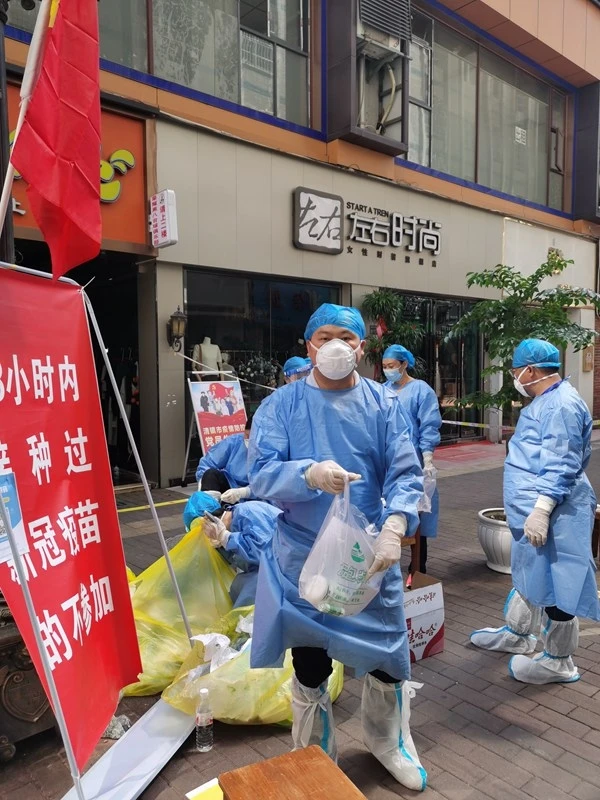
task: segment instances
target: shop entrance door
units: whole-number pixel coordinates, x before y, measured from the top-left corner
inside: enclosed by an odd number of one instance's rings
[[[405,295],[404,318],[418,322],[426,332],[420,345],[415,354],[419,359],[418,376],[427,381],[435,390],[444,422],[441,431],[442,443],[449,443],[482,437],[482,429],[452,423],[479,423],[482,413],[474,408],[457,409],[457,400],[477,390],[481,383],[481,351],[480,336],[475,328],[460,337],[447,340],[447,336],[454,325],[473,305],[469,301],[450,299],[449,300],[410,295]]]

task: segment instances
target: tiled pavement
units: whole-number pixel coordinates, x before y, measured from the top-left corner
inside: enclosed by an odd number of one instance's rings
[[[570,686],[527,687],[507,677],[507,656],[479,651],[465,644],[473,627],[501,623],[501,610],[511,579],[487,570],[476,537],[476,509],[501,505],[501,449],[486,450],[473,450],[471,466],[460,453],[440,452],[441,536],[432,546],[428,571],[443,579],[446,604],[446,651],[415,666],[413,679],[424,683],[413,704],[411,726],[417,747],[429,775],[429,787],[423,797],[432,800],[600,800],[600,624],[583,622],[577,660],[583,680]],[[216,725],[216,746],[210,754],[196,754],[190,739],[142,796],[143,800],[181,800],[185,792],[223,772],[290,749],[289,731],[276,728],[244,728]],[[20,745],[14,761],[0,768],[0,800],[58,800],[70,784],[63,751],[54,733],[45,734]],[[340,764],[370,800],[417,797],[414,793],[403,789],[363,750],[359,718],[361,682],[349,678],[335,709],[341,755]],[[161,554],[147,510],[120,513],[127,563],[137,572]],[[158,508],[167,537],[179,535],[182,503]],[[121,711],[135,718],[144,713],[152,699],[125,699]],[[593,453],[589,476],[600,495],[600,453]],[[128,507],[144,503],[142,496],[128,497]],[[160,500],[181,499],[181,494],[161,493]],[[104,741],[97,750],[97,757],[110,746]]]

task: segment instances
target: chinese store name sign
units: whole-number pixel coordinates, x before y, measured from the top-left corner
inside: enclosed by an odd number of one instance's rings
[[[344,213],[346,211],[348,252],[352,254],[352,242],[362,246],[362,255],[368,255],[367,245],[378,248],[377,256],[381,258],[381,248],[404,249],[407,253],[426,254],[436,257],[441,253],[441,224],[435,221],[349,201],[345,203],[341,197],[301,187],[294,191],[294,245],[299,248],[339,255],[344,249]]]
[[[31,593],[48,664],[52,670],[78,766],[83,768],[116,708],[119,690],[137,679],[141,667],[117,516],[83,295],[79,287],[3,270],[0,274],[0,340],[5,344],[0,355],[0,481],[10,478],[17,490],[27,551],[23,556],[25,576]],[[0,585],[44,685],[44,676],[14,564],[5,555],[0,560]]]

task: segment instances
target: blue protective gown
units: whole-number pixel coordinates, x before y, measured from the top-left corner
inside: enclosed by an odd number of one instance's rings
[[[434,390],[423,380],[413,380],[401,387],[388,381],[385,385],[396,392],[405,411],[411,420],[412,424],[412,437],[415,448],[423,465],[423,452],[433,452],[440,442],[440,430],[442,423],[438,400]],[[436,537],[439,517],[439,494],[436,487],[432,500],[432,512],[420,514],[420,534],[430,538]]]
[[[200,461],[196,473],[196,478],[199,482],[203,474],[209,469],[217,469],[224,472],[231,488],[240,488],[248,486],[249,482],[248,477],[247,461],[248,451],[244,434],[233,434],[214,445]]]
[[[598,620],[600,613],[591,544],[596,498],[584,471],[590,459],[592,422],[587,406],[577,392],[566,380],[536,398],[521,412],[515,432],[509,443],[509,451],[504,470],[504,501],[508,524],[514,538],[511,557],[513,585],[528,601],[537,606],[556,606],[566,613]],[[552,513],[547,544],[537,548],[530,544],[524,534],[524,524],[540,494],[553,498],[558,504]]]
[[[286,649],[297,646],[319,647],[360,674],[379,669],[400,680],[410,677],[410,668],[401,574],[398,564],[386,571],[379,595],[358,615],[346,618],[323,614],[298,596],[298,578],[331,504],[332,495],[308,488],[303,473],[312,462],[331,459],[347,470],[361,474],[363,479],[350,485],[351,500],[371,522],[379,526],[388,515],[402,511],[408,519],[408,534],[414,533],[418,523],[417,505],[423,490],[422,473],[410,437],[409,426],[397,398],[384,387],[364,378],[349,390],[323,391],[305,380],[285,386],[264,401],[254,416],[249,453],[249,476],[253,493],[283,509],[271,547],[263,552],[259,573],[251,661],[252,667],[281,667]],[[384,511],[381,500],[382,495],[387,503]]]
[[[232,507],[232,519],[229,538],[223,551],[224,557],[234,566],[241,570],[234,580],[229,593],[236,608],[254,604],[255,600],[259,564],[262,551],[271,544],[277,520],[281,513],[279,509],[267,503],[256,501],[247,501]]]

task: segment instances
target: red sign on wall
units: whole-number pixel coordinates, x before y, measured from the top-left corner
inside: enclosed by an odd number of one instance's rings
[[[83,295],[80,288],[2,269],[0,281],[0,475],[14,472],[29,550],[23,559],[47,657],[52,669],[76,760],[80,770],[89,758],[115,710],[120,689],[136,680],[141,668],[103,426],[96,376]],[[0,564],[0,585],[46,689],[44,674],[14,566],[10,562]]]

